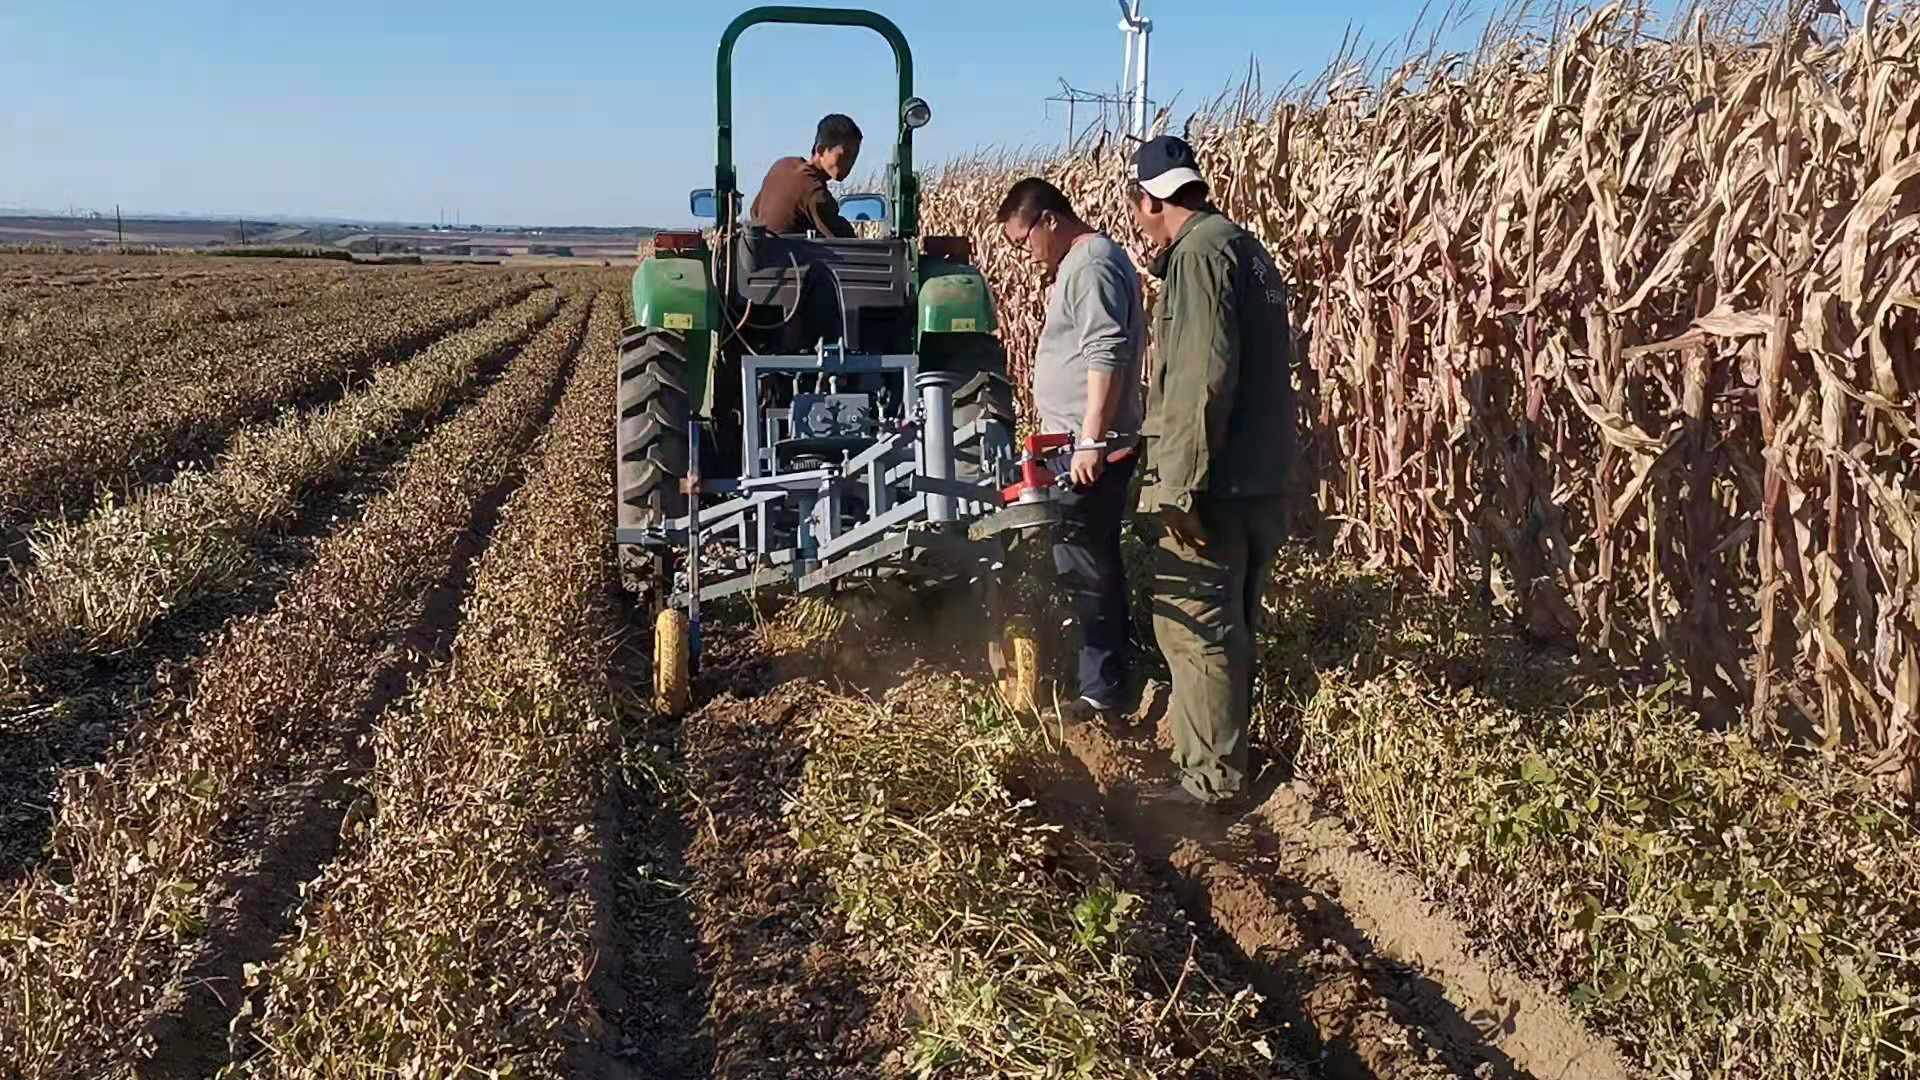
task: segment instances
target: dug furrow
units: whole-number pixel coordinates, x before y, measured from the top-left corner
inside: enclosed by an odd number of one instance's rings
[[[355,297],[350,302],[377,306],[406,292],[432,291],[473,280],[472,275],[388,277],[349,269],[281,271],[250,277],[216,279],[199,284],[169,280],[110,290],[93,290],[36,302],[12,313],[0,313],[0,427],[15,425],[32,413],[62,406],[78,398],[114,395],[176,375],[161,362],[178,339],[191,338],[209,354],[247,348],[297,329],[296,313]]]
[[[44,857],[47,835],[59,812],[51,801],[60,771],[102,760],[154,674],[170,661],[197,655],[221,622],[263,609],[314,555],[319,540],[350,522],[383,491],[406,450],[478,397],[514,351],[551,315],[559,299],[555,290],[546,291],[377,375],[371,385],[332,406],[241,433],[211,473],[185,473],[170,485],[39,539],[44,558],[28,566],[0,610],[0,884]]]
[[[1284,1017],[1243,986],[1241,974],[1189,928],[1125,854],[1102,840],[1062,832],[1039,817],[1023,794],[1046,786],[1053,755],[1047,739],[980,690],[918,670],[884,631],[861,638],[875,671],[900,682],[876,702],[800,677],[760,689],[764,676],[743,668],[732,689],[679,725],[700,814],[687,853],[702,972],[710,981],[713,1076],[734,1079],[920,1075],[1045,1078],[1070,1060],[1091,1076],[1298,1076],[1282,1037]],[[774,660],[772,673],[828,667],[820,657],[801,654]]]
[[[187,472],[129,502],[104,508],[81,522],[55,525],[29,541],[34,559],[18,578],[18,604],[0,614],[0,705],[23,677],[22,664],[32,656],[54,650],[121,648],[135,642],[157,618],[200,596],[234,586],[249,570],[253,542],[297,520],[305,495],[340,476],[364,452],[441,408],[488,365],[522,344],[551,317],[560,297],[549,288],[471,328],[451,334],[406,362],[380,370],[367,386],[331,405],[241,433],[209,472]]]
[[[389,709],[378,725],[369,791],[375,809],[307,896],[297,940],[260,978],[259,1021],[235,1031],[249,1077],[444,1075],[512,1068],[514,1076],[567,1076],[566,1050],[590,1024],[587,979],[596,965],[587,871],[597,855],[593,821],[613,736],[606,663],[620,620],[605,528],[618,304],[610,295],[596,308],[588,336],[589,360],[578,365],[529,479],[513,496],[479,566],[450,658],[412,699]]]
[[[7,397],[0,405],[0,421],[30,413],[65,395],[119,393],[122,386],[169,374],[140,358],[162,357],[174,338],[221,336],[225,345],[243,341],[247,321],[264,314],[295,315],[355,296],[388,297],[408,292],[439,291],[484,282],[476,273],[402,277],[334,268],[325,269],[272,268],[253,275],[147,281],[124,286],[54,291],[48,295],[16,300],[0,309],[0,385]],[[283,332],[295,323],[283,317],[276,327]]]
[[[383,690],[382,672],[402,662],[408,635],[430,619],[429,606],[464,566],[459,548],[489,498],[514,476],[577,353],[588,311],[576,301],[539,334],[479,402],[414,449],[392,488],[352,527],[328,539],[270,612],[234,624],[194,667],[192,693],[161,694],[111,765],[64,777],[50,861],[21,882],[0,912],[0,1058],[26,1078],[104,1075],[145,1055],[154,1040],[145,1030],[175,975],[192,962],[200,937],[217,926],[218,904],[239,902],[220,887],[228,865],[245,853],[228,850],[223,825],[243,818],[274,773],[323,767],[314,757],[343,753],[347,730]]]
[[[218,448],[235,428],[268,415],[285,404],[309,401],[374,366],[405,356],[446,333],[469,326],[501,306],[521,300],[535,288],[530,282],[504,282],[392,299],[378,308],[330,304],[301,318],[302,333],[233,354],[200,354],[190,341],[165,363],[178,375],[128,400],[114,396],[31,418],[0,449],[0,550],[14,541],[26,523],[89,503],[97,489],[127,489],[180,460],[201,456]]]

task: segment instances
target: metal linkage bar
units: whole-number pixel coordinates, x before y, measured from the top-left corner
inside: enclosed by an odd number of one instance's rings
[[[829,559],[838,554],[871,543],[889,529],[915,521],[925,515],[927,496],[920,495],[884,513],[874,517],[830,543],[821,545],[816,558]]]
[[[728,500],[700,510],[699,522],[702,527],[717,527],[730,521],[735,516],[779,501],[785,497],[785,492],[775,491],[760,493],[745,497]],[[677,519],[668,526],[685,528],[684,523],[690,523],[691,514],[688,518]]]
[[[776,490],[724,501],[699,510],[698,523],[704,529],[718,529],[732,523],[736,518],[779,502],[787,497],[788,492]],[[615,531],[615,544],[644,544],[657,541],[664,537],[670,541],[685,534],[695,523],[694,515],[690,514],[666,522],[658,526],[642,528],[620,528]]]
[[[819,468],[795,472],[781,473],[747,479],[740,482],[740,487],[744,490],[780,489],[786,491],[805,489],[810,490],[817,488],[820,482],[835,479],[840,476],[840,469],[835,468]]]
[[[768,567],[752,572],[726,578],[700,588],[698,597],[702,601],[710,601],[761,588],[775,588],[793,583],[795,579],[795,568],[791,566],[779,567]],[[669,605],[676,607],[686,606],[690,601],[690,595],[683,590],[673,595]]]
[[[927,555],[947,565],[947,573],[958,573],[984,556],[982,546],[944,533],[922,530],[905,530],[887,536],[855,553],[836,560],[828,560],[797,580],[796,591],[806,593],[855,572],[875,568],[897,559],[903,569],[920,566]]]
[[[920,493],[944,496],[970,503],[987,503],[997,508],[1003,495],[1000,490],[990,485],[979,485],[956,480],[943,480],[928,476],[916,476],[912,478],[913,490]]]
[[[917,435],[918,425],[911,424],[901,430],[883,438],[873,446],[845,462],[841,467],[841,474],[851,479],[858,473],[872,466],[877,466],[888,456],[906,450]]]

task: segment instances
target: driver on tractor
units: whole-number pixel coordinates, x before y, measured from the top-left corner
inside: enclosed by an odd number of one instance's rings
[[[782,157],[771,166],[751,209],[752,219],[776,234],[802,234],[810,231],[824,237],[855,238],[854,227],[840,214],[838,202],[828,188],[828,181],[843,181],[851,174],[861,149],[862,132],[850,117],[838,113],[825,116],[818,124],[811,157]]]

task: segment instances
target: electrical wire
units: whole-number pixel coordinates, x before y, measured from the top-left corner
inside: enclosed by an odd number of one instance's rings
[[[741,333],[743,328],[761,331],[768,331],[782,328],[792,321],[799,309],[797,290],[804,277],[795,254],[790,249],[787,253],[796,279],[796,302],[779,322],[770,324],[752,324],[748,323],[754,304],[751,297],[744,297],[744,307],[737,322],[733,323],[720,342],[720,347],[723,351],[729,342],[736,340],[753,356],[761,355]],[[734,268],[733,245],[730,241],[724,245],[729,271]],[[718,273],[720,260],[716,258],[712,265],[714,288],[719,289]],[[730,288],[721,293],[724,303],[731,293]]]

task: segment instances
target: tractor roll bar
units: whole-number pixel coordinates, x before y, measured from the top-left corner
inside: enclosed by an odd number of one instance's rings
[[[719,45],[716,69],[717,135],[715,195],[722,225],[732,220],[733,202],[740,194],[733,158],[731,62],[736,41],[747,29],[763,23],[864,27],[879,33],[891,46],[896,62],[899,95],[892,121],[898,133],[895,155],[896,173],[900,190],[894,192],[898,233],[909,237],[917,232],[917,188],[912,165],[912,129],[900,122],[900,112],[913,94],[913,60],[907,40],[896,24],[881,14],[865,10],[774,5],[753,8],[736,17],[724,32]]]

